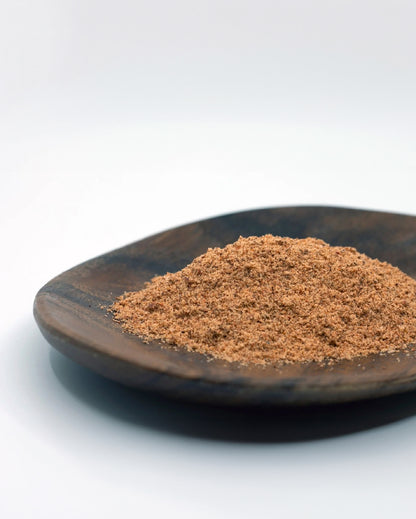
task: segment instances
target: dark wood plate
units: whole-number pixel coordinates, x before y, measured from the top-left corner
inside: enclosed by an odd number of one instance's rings
[[[166,231],[90,260],[54,278],[41,289],[35,298],[34,311],[36,320],[45,338],[57,349],[75,361],[107,377],[127,385],[187,400],[230,405],[300,405],[332,403],[370,398],[416,389],[416,348],[410,346],[408,352],[391,355],[379,355],[336,363],[329,367],[297,364],[276,368],[246,367],[216,360],[210,361],[200,354],[174,350],[154,342],[146,345],[138,337],[123,333],[105,309],[124,291],[139,290],[152,276],[181,269],[209,247],[224,246],[242,236],[271,234],[300,238],[309,236],[321,238],[333,245],[354,246],[361,252],[391,263],[416,279],[416,217],[397,214],[329,207],[287,207],[241,212],[201,221]]]

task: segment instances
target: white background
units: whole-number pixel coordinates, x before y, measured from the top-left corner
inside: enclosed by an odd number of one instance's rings
[[[51,277],[81,261],[168,227],[225,212],[264,206],[311,204],[342,205],[415,214],[416,162],[416,3],[409,1],[142,0],[3,0],[0,5],[0,95],[1,253],[0,474],[0,515],[5,518],[144,517],[218,518],[273,517],[410,517],[413,511],[416,453],[416,395],[371,408],[355,407],[344,415],[327,413],[301,421],[301,442],[269,441],[247,440],[247,431],[261,438],[269,433],[267,420],[176,405],[138,394],[101,379],[51,351],[37,329],[30,311],[35,293]],[[339,433],[324,439],[308,438],[308,429],[318,422]],[[374,428],[346,435],[339,432],[361,428],[350,423],[374,416]],[[393,406],[405,418],[383,426]]]

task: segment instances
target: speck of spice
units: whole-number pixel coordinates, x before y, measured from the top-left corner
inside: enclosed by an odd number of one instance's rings
[[[258,237],[240,237],[237,241],[222,248],[211,248],[180,271],[155,277],[140,291],[126,293],[118,298],[110,308],[114,318],[126,331],[139,336],[146,341],[158,340],[168,346],[195,351],[211,357],[244,364],[275,365],[298,362],[330,362],[378,353],[389,353],[405,349],[409,343],[416,342],[416,281],[391,264],[373,259],[351,247],[332,246],[316,238],[296,239],[267,235]]]

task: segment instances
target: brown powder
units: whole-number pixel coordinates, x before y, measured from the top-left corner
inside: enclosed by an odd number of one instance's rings
[[[153,278],[142,291],[123,294],[111,307],[114,317],[126,330],[147,340],[153,339],[218,358],[242,363],[271,364],[312,361],[332,361],[383,352],[398,351],[416,339],[416,281],[388,263],[372,259],[350,247],[333,247],[318,239],[293,239],[267,235],[260,237],[242,238],[224,248],[209,249],[181,271]]]

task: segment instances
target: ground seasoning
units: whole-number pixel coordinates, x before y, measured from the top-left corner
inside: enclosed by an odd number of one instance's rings
[[[242,238],[224,248],[209,249],[181,271],[153,278],[142,291],[123,294],[111,307],[114,317],[126,330],[147,340],[157,340],[228,361],[237,361],[244,364],[253,363],[260,365],[312,361],[331,361],[376,353],[397,351],[416,341],[416,281],[389,264],[367,256],[350,247],[334,247],[316,238],[295,239],[267,235],[260,237]]]

